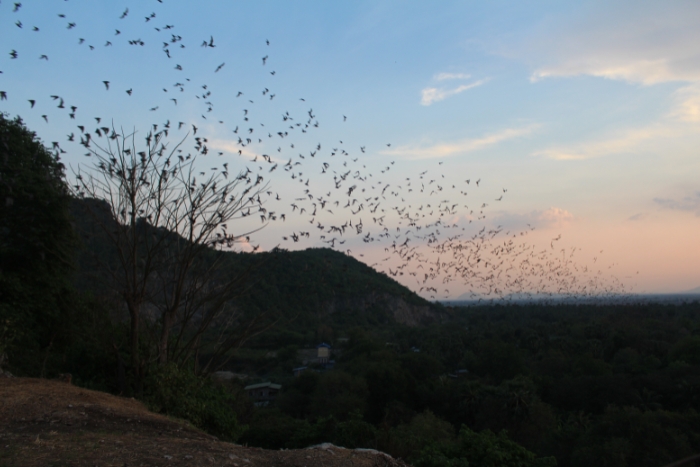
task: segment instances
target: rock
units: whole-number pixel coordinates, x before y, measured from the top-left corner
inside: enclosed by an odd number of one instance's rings
[[[424,304],[412,303],[401,297],[385,292],[371,292],[364,295],[350,299],[335,298],[324,305],[324,312],[329,315],[337,313],[347,313],[351,312],[360,314],[367,313],[376,313],[377,309],[383,310],[383,316],[379,317],[380,321],[394,322],[414,327],[436,323],[444,323],[451,319],[450,313],[441,307],[428,303]]]

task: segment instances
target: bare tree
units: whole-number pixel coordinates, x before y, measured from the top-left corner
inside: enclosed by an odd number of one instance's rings
[[[75,172],[74,194],[86,200],[87,213],[98,227],[110,248],[110,255],[98,255],[100,268],[128,312],[131,365],[138,378],[143,376],[142,348],[147,348],[146,358],[162,365],[171,362],[182,365],[195,359],[202,348],[220,355],[266,327],[262,315],[244,319],[231,305],[231,300],[244,289],[245,271],[234,274],[222,267],[226,254],[224,250],[263,227],[253,228],[239,235],[229,234],[228,225],[259,211],[264,212],[261,196],[268,188],[262,177],[253,175],[248,169],[232,177],[225,168],[201,173],[196,166],[197,156],[206,152],[199,142],[194,155],[184,154],[181,148],[189,135],[170,148],[165,141],[168,130],[147,134],[143,151],[137,150],[136,131],[128,135],[113,130],[104,147],[88,139],[83,141],[94,161],[91,166],[80,166]],[[207,332],[214,322],[218,332]],[[211,368],[211,361],[204,366],[205,372]],[[234,325],[239,332],[232,332]]]

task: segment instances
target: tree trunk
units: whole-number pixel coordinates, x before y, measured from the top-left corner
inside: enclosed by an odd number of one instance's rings
[[[172,327],[173,316],[170,312],[166,311],[162,313],[162,326],[160,339],[159,346],[159,354],[158,359],[161,366],[167,365],[169,359],[168,356],[168,344],[170,331],[171,325]]]
[[[128,303],[128,307],[130,315],[130,347],[132,368],[136,377],[138,386],[140,387],[141,373],[141,367],[139,347],[139,307],[132,303]]]

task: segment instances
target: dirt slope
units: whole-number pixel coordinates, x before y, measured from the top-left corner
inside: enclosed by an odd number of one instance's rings
[[[404,463],[376,451],[352,450],[326,445],[300,450],[272,451],[245,447],[220,441],[182,422],[149,412],[140,402],[76,387],[64,382],[26,378],[0,378],[0,466],[100,466],[204,466],[265,467],[284,466],[307,467],[368,467],[372,466],[405,467]]]

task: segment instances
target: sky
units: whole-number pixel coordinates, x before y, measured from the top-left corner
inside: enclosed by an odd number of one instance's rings
[[[391,238],[379,239],[383,227],[409,236],[401,208],[415,215],[429,204],[443,223],[437,226],[425,220],[424,229],[439,229],[441,239],[495,232],[491,244],[513,238],[532,249],[572,257],[571,271],[602,270],[600,275],[634,293],[673,293],[700,286],[700,27],[700,3],[693,1],[552,2],[376,1],[333,2],[124,0],[109,3],[84,0],[0,1],[0,111],[19,116],[47,144],[59,141],[69,173],[91,162],[79,144],[67,142],[68,134],[80,140],[78,125],[123,128],[145,135],[153,123],[183,122],[180,139],[196,125],[199,137],[206,137],[210,153],[197,161],[205,170],[226,163],[264,173],[273,193],[267,208],[287,217],[267,224],[243,249],[299,248],[331,246],[381,270],[399,267],[402,261],[382,263]],[[347,168],[352,172],[341,188],[380,197],[357,214],[340,204],[314,221],[330,225],[362,221],[365,230],[330,243],[335,233],[318,230],[295,243],[290,234],[314,229],[298,214],[307,185],[320,205],[323,191],[331,208],[335,181]],[[441,276],[430,277],[441,298],[455,298],[471,290],[477,275]],[[426,297],[437,298],[409,267],[390,275]],[[291,127],[287,138],[273,136],[291,122],[311,124],[306,133]],[[411,240],[430,259],[437,254],[429,240]],[[271,173],[272,165],[256,166],[263,153],[281,168]],[[241,147],[237,139],[242,133],[261,138]],[[361,241],[374,226],[378,241]],[[292,170],[281,170],[292,159],[300,164]],[[386,218],[378,224],[376,219],[384,208]],[[62,98],[67,109],[56,108]],[[70,105],[78,108],[70,119]]]

